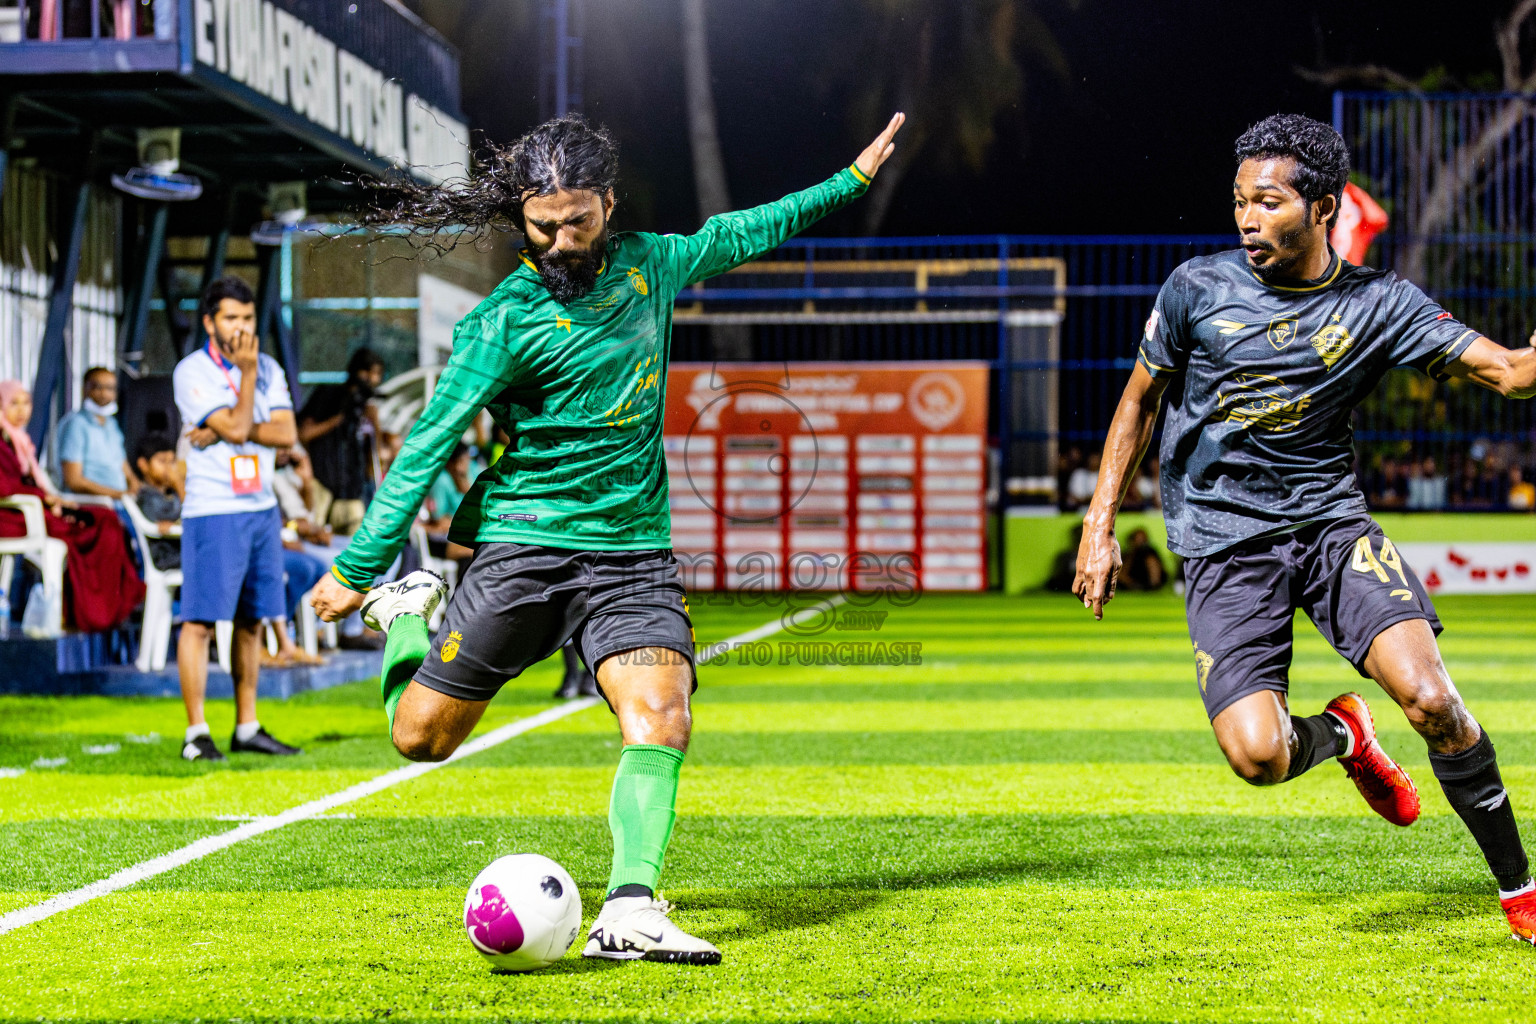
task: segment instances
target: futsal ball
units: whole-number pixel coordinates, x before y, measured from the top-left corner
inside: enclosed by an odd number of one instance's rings
[[[473,880],[465,900],[464,923],[470,942],[495,968],[526,972],[552,964],[566,953],[579,933],[582,915],[581,898],[570,875],[556,862],[542,855],[524,853],[502,857],[491,863]]]

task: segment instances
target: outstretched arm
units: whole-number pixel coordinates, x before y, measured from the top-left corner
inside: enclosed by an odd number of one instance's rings
[[[669,247],[668,262],[676,270],[676,288],[686,287],[761,257],[819,220],[862,195],[883,163],[895,152],[894,137],[906,119],[904,113],[897,113],[874,141],[862,151],[854,163],[824,183],[759,207],[711,216],[697,233],[687,236],[664,236],[664,244]]]
[[[1121,562],[1119,547],[1114,535],[1114,524],[1120,506],[1152,436],[1162,395],[1169,379],[1165,377],[1155,378],[1138,362],[1124,391],[1106,439],[1097,485],[1086,517],[1078,555],[1073,591],[1094,614],[1095,619],[1102,619],[1103,608],[1114,596],[1116,578]]]
[[[334,561],[330,574],[317,584],[312,604],[321,618],[331,622],[357,608],[378,575],[387,569],[407,540],[412,525],[431,486],[471,422],[491,398],[507,387],[518,373],[513,345],[519,329],[514,310],[503,309],[487,315],[472,314],[456,325],[453,353],[420,417],[413,426],[346,549]]]
[[[1478,337],[1458,356],[1445,367],[1445,372],[1451,376],[1469,380],[1509,398],[1524,399],[1536,396],[1536,346],[1536,334],[1533,334],[1526,347],[1514,350],[1508,349],[1484,337]]]

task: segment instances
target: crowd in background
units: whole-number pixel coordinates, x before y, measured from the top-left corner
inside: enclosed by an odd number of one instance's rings
[[[1384,452],[1360,452],[1354,470],[1370,509],[1381,511],[1536,511],[1536,450],[1510,442],[1493,442],[1481,439],[1451,449],[1444,461],[1430,454],[1399,456]],[[1058,458],[1057,481],[1058,506],[1063,512],[1085,511],[1097,485],[1101,453],[1074,445],[1064,448]],[[1157,457],[1150,453],[1143,462],[1121,508],[1127,511],[1160,510]]]
[[[68,545],[61,619],[66,627],[90,631],[113,629],[130,620],[144,598],[143,570],[130,517],[115,504],[132,500],[159,535],[147,543],[154,568],[169,570],[181,566],[181,542],[176,537],[186,493],[186,461],[194,428],[180,433],[149,432],[139,437],[129,452],[117,418],[116,373],[99,366],[83,375],[83,405],[59,421],[53,460],[37,451],[27,431],[33,410],[30,391],[18,381],[0,381],[0,499],[29,494],[41,501],[48,536]],[[286,619],[270,623],[278,651],[262,654],[266,664],[311,664],[321,660],[296,646],[291,629],[302,598],[346,546],[401,440],[380,427],[374,396],[384,377],[383,360],[364,347],[352,353],[345,382],[315,387],[297,413],[298,443],[275,451],[272,486],[282,513]],[[433,555],[466,559],[471,552],[447,541],[448,525],[493,443],[488,437],[478,446],[460,445],[434,485],[421,517]],[[36,574],[18,558],[13,585],[8,587],[9,624],[42,623],[42,609],[26,607],[42,597]],[[342,626],[341,647],[378,647],[383,641],[355,617]],[[20,507],[0,507],[0,537],[24,537],[27,527]],[[413,551],[404,561],[420,564]]]
[[[1370,507],[1377,510],[1430,511],[1441,510],[1474,511],[1499,510],[1517,512],[1536,511],[1536,486],[1532,485],[1534,460],[1530,452],[1514,444],[1476,440],[1464,447],[1451,450],[1444,462],[1430,455],[1400,457],[1385,453],[1359,458],[1356,471]]]
[[[1057,487],[1058,505],[1062,512],[1086,511],[1098,482],[1098,475],[1102,456],[1099,449],[1089,449],[1086,454],[1080,445],[1071,445],[1062,449],[1057,460]],[[1129,512],[1161,509],[1161,497],[1159,487],[1159,464],[1156,455],[1149,452],[1139,468],[1136,476],[1127,492],[1122,509]]]
[[[117,377],[110,369],[97,367],[83,375],[81,407],[59,421],[53,458],[45,461],[26,432],[32,413],[31,395],[19,381],[0,381],[0,499],[29,494],[41,502],[48,536],[67,545],[63,622],[80,630],[107,630],[128,621],[145,596],[130,517],[113,511],[115,502],[132,501],[163,536],[148,542],[155,568],[172,569],[180,563],[179,541],[170,536],[179,523],[186,490],[186,457],[197,429],[142,435],[129,453],[117,417]],[[345,382],[315,387],[297,413],[297,443],[276,451],[272,487],[282,514],[286,618],[271,623],[277,653],[263,655],[268,664],[313,663],[319,659],[296,646],[291,628],[304,595],[330,567],[358,525],[402,439],[381,427],[374,397],[385,376],[381,358],[362,347],[351,355]],[[1432,456],[1364,452],[1357,458],[1356,473],[1371,509],[1392,511],[1481,510],[1536,511],[1536,456],[1514,443],[1476,440],[1439,460]],[[506,436],[478,421],[475,444],[460,444],[431,488],[421,515],[426,547],[403,554],[400,572],[421,565],[422,556],[462,563],[472,552],[446,539],[453,515],[479,470],[498,457]],[[1059,508],[1065,512],[1085,512],[1097,485],[1101,453],[1071,444],[1060,451],[1056,477]],[[1156,589],[1172,578],[1143,530],[1128,538],[1136,569],[1130,585]],[[1124,511],[1155,511],[1161,508],[1157,458],[1149,453],[1127,492]],[[38,591],[18,565],[19,586],[10,586],[10,621],[29,621],[26,608]],[[377,647],[382,641],[355,616],[342,626],[341,646]],[[0,506],[0,537],[22,536],[25,530],[20,509]]]
[[[1508,442],[1495,442],[1479,439],[1453,450],[1444,462],[1430,455],[1400,457],[1385,452],[1357,454],[1355,472],[1370,509],[1374,511],[1487,511],[1536,512],[1536,451]],[[1101,451],[1070,444],[1059,452],[1057,467],[1057,505],[1062,512],[1085,513],[1098,483]],[[1179,586],[1181,566],[1169,572],[1156,546],[1149,541],[1146,530],[1137,527],[1123,539],[1121,585],[1122,589],[1157,589],[1169,582]],[[1130,487],[1121,510],[1131,512],[1158,511],[1161,507],[1158,458],[1149,452]],[[1079,531],[1058,555],[1047,588],[1068,592],[1074,574]]]

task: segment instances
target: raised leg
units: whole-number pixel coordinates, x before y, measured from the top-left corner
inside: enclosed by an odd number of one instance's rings
[[[1233,771],[1247,782],[1255,786],[1273,785],[1286,780],[1289,776],[1294,735],[1285,695],[1276,690],[1263,690],[1241,698],[1220,712],[1212,722],[1217,740]]]

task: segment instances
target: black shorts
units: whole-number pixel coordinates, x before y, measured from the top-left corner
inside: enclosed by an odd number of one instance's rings
[[[490,700],[506,681],[554,653],[573,637],[584,662],[595,672],[606,657],[630,650],[655,646],[675,651],[693,663],[694,637],[678,566],[670,550],[612,552],[564,549],[509,543],[482,543],[476,548],[472,561],[449,601],[443,622],[415,679],[429,688],[465,700]]]
[[[1294,611],[1303,609],[1326,640],[1360,672],[1373,640],[1389,626],[1410,619],[1426,619],[1437,636],[1443,628],[1419,579],[1368,515],[1358,515],[1306,525],[1290,533],[1255,538],[1210,556],[1185,560],[1186,605],[1196,664],[1196,675],[1207,712],[1212,719],[1233,702],[1261,690],[1288,691]]]

